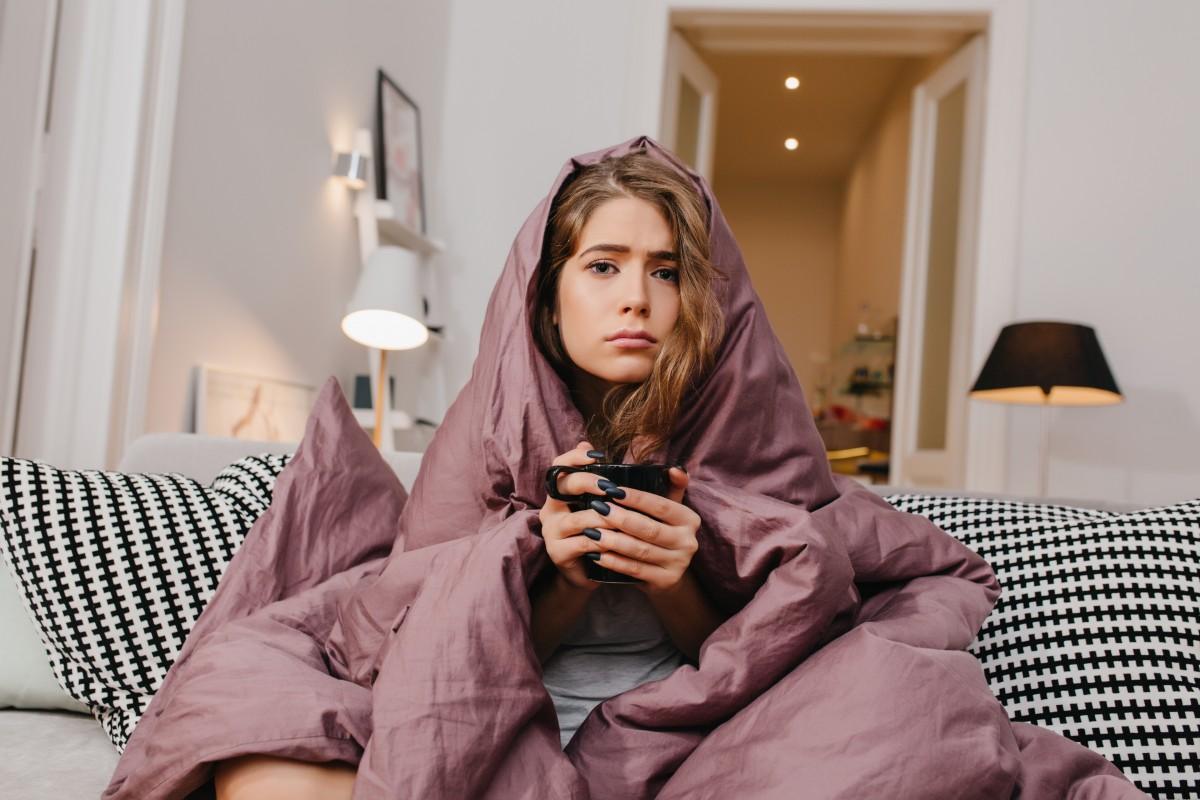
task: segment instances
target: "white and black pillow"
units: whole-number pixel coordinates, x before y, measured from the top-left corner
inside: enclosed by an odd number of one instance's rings
[[[89,707],[120,751],[165,675],[239,545],[270,502],[277,477],[292,456],[268,454],[246,457],[223,469],[207,487],[181,473],[133,474],[93,470],[68,471],[37,461],[0,456],[0,549],[47,650],[53,675],[68,693]]]
[[[992,566],[1004,591],[969,649],[979,658],[992,688],[1012,719],[1050,728],[1106,757],[1152,797],[1200,797],[1200,499],[1123,514],[1068,506],[920,494],[897,494],[885,498],[899,509],[923,515],[982,555]]]

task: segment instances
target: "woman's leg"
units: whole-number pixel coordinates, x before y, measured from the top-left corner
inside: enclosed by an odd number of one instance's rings
[[[344,762],[313,763],[273,756],[252,754],[217,762],[214,779],[217,800],[302,800],[306,798],[335,800],[351,798],[357,768]]]

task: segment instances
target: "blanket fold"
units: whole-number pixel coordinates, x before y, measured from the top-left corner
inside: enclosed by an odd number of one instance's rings
[[[1145,796],[1102,757],[1050,731],[1010,722],[968,647],[1001,592],[994,573],[984,559],[923,517],[899,511],[859,483],[832,473],[803,393],[754,291],[742,257],[708,183],[647,136],[572,158],[519,231],[488,303],[475,366],[435,434],[412,487],[401,487],[355,421],[334,377],[323,385],[296,456],[280,476],[272,504],[251,530],[126,747],[104,798],[177,798],[206,793],[214,762],[247,752],[358,765],[354,797],[628,800],[635,798],[1136,798]],[[669,165],[692,183],[708,207],[711,259],[726,279],[718,291],[726,329],[717,360],[689,395],[668,443],[648,460],[687,464],[690,480],[683,502],[702,519],[692,573],[726,619],[701,646],[698,662],[600,703],[564,749],[530,634],[531,588],[552,566],[539,533],[544,470],[585,437],[585,426],[563,383],[537,348],[530,330],[532,285],[553,200],[575,170],[638,149]]]

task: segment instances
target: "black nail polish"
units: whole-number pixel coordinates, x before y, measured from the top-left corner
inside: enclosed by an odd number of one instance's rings
[[[584,529],[583,529],[582,533],[589,538],[595,541],[600,541],[601,537],[601,532],[594,528],[589,527]]]
[[[602,459],[605,455],[603,451],[597,450],[589,450],[586,454],[588,458],[597,459]]]
[[[626,495],[625,491],[614,482],[606,478],[602,478],[597,481],[599,487],[605,492],[608,497],[616,499],[623,499]]]
[[[601,554],[597,552],[589,552],[584,554],[585,557],[591,561],[596,562],[600,560]]]
[[[592,499],[589,503],[589,507],[602,515],[607,516],[610,512],[610,506],[604,501],[597,499]]]

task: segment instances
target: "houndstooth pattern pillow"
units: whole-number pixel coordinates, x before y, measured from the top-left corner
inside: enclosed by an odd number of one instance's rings
[[[949,496],[898,494],[885,498],[899,509],[923,515],[982,555],[993,567],[1004,591],[969,649],[979,658],[992,688],[1012,719],[1050,728],[1108,758],[1145,792],[1157,798],[1200,798],[1200,499],[1125,514],[1074,507]]]
[[[120,752],[161,682],[233,555],[255,521],[269,506],[276,479],[292,456],[270,454],[245,457],[222,470],[207,487],[181,474],[132,474],[92,470],[64,470],[36,461],[0,456],[0,549],[47,651],[52,672],[67,693],[88,706]]]

